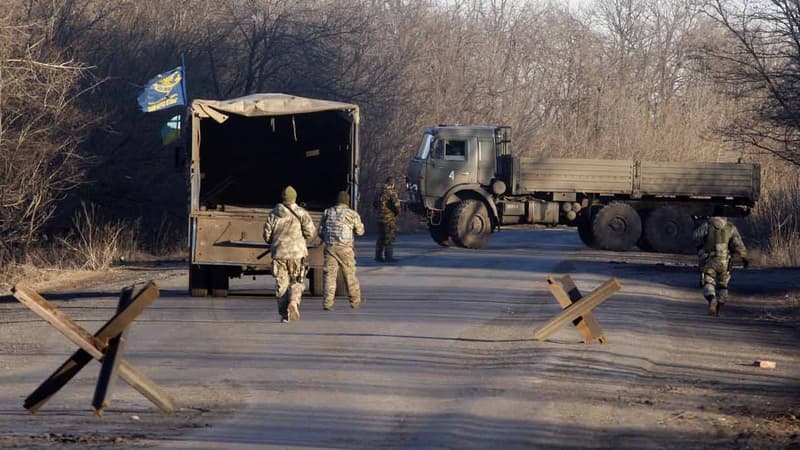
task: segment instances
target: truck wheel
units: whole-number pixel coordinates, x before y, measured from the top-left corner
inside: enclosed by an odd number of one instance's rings
[[[208,294],[208,290],[210,283],[210,277],[209,272],[205,267],[192,264],[189,269],[189,284],[190,296],[195,297],[206,297]]]
[[[428,228],[431,236],[434,241],[438,244],[445,247],[452,247],[454,244],[453,240],[450,235],[447,223],[443,220],[441,224],[437,225],[433,225],[429,224]]]
[[[227,297],[229,293],[229,280],[227,268],[218,266],[209,268],[210,274],[210,289],[212,297]]]
[[[492,226],[487,209],[483,202],[476,200],[464,200],[456,206],[448,220],[450,233],[456,244],[465,248],[478,249],[485,247],[488,243],[492,230]]]
[[[662,253],[680,253],[691,252],[692,246],[692,237],[694,229],[694,222],[691,216],[685,211],[679,208],[668,206],[662,206],[650,213],[645,221],[644,232],[645,238],[654,251]]]
[[[620,251],[628,250],[636,244],[640,237],[642,232],[642,226],[640,217],[634,208],[627,204],[618,202],[613,202],[603,207],[602,207],[594,218],[592,225],[593,234],[597,248],[605,250]]]

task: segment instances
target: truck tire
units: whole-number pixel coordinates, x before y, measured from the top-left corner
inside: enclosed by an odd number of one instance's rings
[[[210,274],[210,292],[212,297],[228,297],[229,291],[229,279],[227,267],[213,266],[209,268]]]
[[[438,244],[445,247],[451,247],[455,244],[453,240],[449,233],[449,228],[447,225],[446,221],[443,220],[441,224],[437,225],[433,225],[429,224],[428,228],[431,236],[434,241]]]
[[[645,221],[644,234],[645,239],[654,251],[662,253],[684,253],[691,252],[693,242],[692,237],[694,229],[694,221],[687,211],[671,206],[661,206],[651,212]]]
[[[191,264],[189,270],[189,286],[190,296],[195,297],[206,297],[208,294],[208,290],[210,283],[210,276],[207,269],[203,266]]]
[[[476,249],[480,249],[484,247],[488,244],[492,230],[492,226],[487,209],[483,202],[476,200],[464,200],[458,204],[448,218],[450,235],[457,245],[465,248]]]
[[[642,233],[641,218],[635,209],[627,204],[619,202],[613,202],[599,209],[592,223],[592,230],[596,247],[604,250],[625,251],[637,244]]]

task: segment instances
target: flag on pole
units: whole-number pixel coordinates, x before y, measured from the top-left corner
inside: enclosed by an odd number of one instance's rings
[[[138,100],[140,107],[143,112],[152,112],[161,110],[176,106],[185,105],[185,101],[184,76],[183,67],[180,66],[172,70],[158,75],[148,81],[143,92],[139,95]]]

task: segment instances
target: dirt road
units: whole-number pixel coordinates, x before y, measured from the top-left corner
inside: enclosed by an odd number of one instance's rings
[[[439,248],[425,235],[402,236],[398,246],[399,265],[380,266],[369,259],[371,242],[362,241],[359,274],[367,303],[361,311],[351,311],[345,299],[338,299],[334,312],[323,312],[319,298],[305,298],[300,322],[280,325],[273,298],[264,290],[271,278],[233,282],[234,296],[226,299],[188,299],[184,294],[187,282],[184,267],[166,266],[117,272],[110,283],[46,296],[93,331],[114,311],[119,288],[133,280],[157,279],[163,295],[132,327],[126,357],[172,394],[181,408],[174,416],[164,416],[128,386],[118,382],[113,403],[102,418],[92,416],[89,407],[99,365],[91,365],[35,417],[21,407],[24,397],[74,349],[53,330],[13,300],[0,300],[0,447],[73,446],[110,448],[152,446],[167,448],[617,448],[800,448],[800,329],[789,307],[797,304],[800,281],[797,270],[755,270],[734,272],[733,297],[722,317],[707,317],[690,257],[663,257],[642,253],[616,254],[585,249],[571,230],[501,231],[485,251]],[[618,277],[624,288],[595,311],[609,344],[584,346],[573,327],[562,329],[548,342],[532,342],[532,330],[560,310],[546,289],[545,276],[567,272],[586,293],[610,277]],[[778,362],[775,370],[751,366],[759,358]]]

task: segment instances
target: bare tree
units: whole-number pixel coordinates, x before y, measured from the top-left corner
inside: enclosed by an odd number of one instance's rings
[[[717,0],[705,3],[702,10],[726,30],[733,39],[732,45],[704,48],[705,54],[721,62],[715,66],[718,79],[729,86],[729,92],[735,96],[749,100],[749,107],[744,109],[734,122],[723,130],[724,137],[733,142],[748,145],[772,154],[795,165],[800,165],[800,73],[800,3],[792,0],[768,0],[740,3]]]
[[[39,238],[42,228],[54,214],[59,200],[82,182],[82,159],[77,146],[96,122],[80,111],[75,102],[76,98],[88,91],[93,86],[90,82],[85,90],[80,88],[88,66],[57,53],[48,44],[52,22],[27,22],[26,17],[15,14],[25,10],[13,9],[0,18],[0,262],[11,257],[23,256],[27,248]]]

